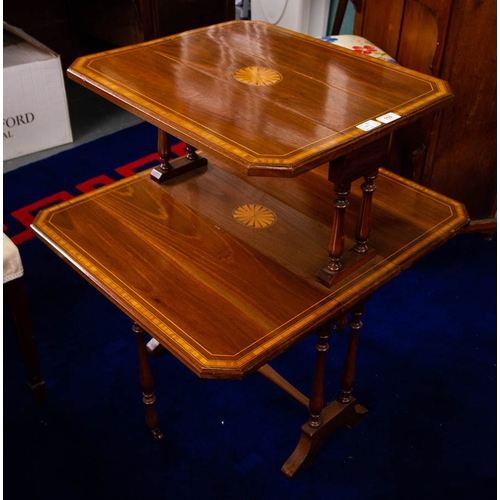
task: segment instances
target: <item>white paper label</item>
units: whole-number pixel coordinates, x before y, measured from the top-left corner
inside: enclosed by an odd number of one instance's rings
[[[394,113],[390,112],[386,114],[377,118],[377,121],[381,122],[385,124],[389,123],[396,120],[400,118],[400,117],[401,116]]]
[[[369,131],[381,125],[382,124],[377,121],[373,120],[369,120],[359,125],[356,127],[364,131]]]

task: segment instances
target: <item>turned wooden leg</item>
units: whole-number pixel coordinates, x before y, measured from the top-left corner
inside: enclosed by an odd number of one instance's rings
[[[310,418],[308,423],[311,428],[319,427],[320,423],[321,423],[320,414],[324,406],[324,381],[325,361],[326,353],[329,348],[328,341],[331,331],[331,324],[327,323],[320,328],[317,332],[318,339],[316,345],[316,359],[313,383],[309,405]]]
[[[359,254],[363,254],[367,253],[369,249],[367,243],[370,235],[371,219],[371,212],[373,192],[375,191],[376,187],[374,182],[378,174],[378,169],[369,175],[364,176],[365,182],[361,185],[362,195],[362,201],[356,229],[356,237],[357,243],[354,248],[354,251]]]
[[[330,259],[329,263],[317,272],[316,279],[321,283],[329,287],[333,284],[335,278],[343,268],[341,260],[344,249],[344,229],[345,211],[349,204],[347,198],[350,192],[350,183],[339,182],[334,184],[334,188],[336,195],[333,203],[334,209],[332,227],[328,248],[328,251]]]
[[[364,301],[357,304],[353,310],[351,320],[349,324],[350,328],[347,352],[341,379],[341,392],[339,396],[339,402],[346,404],[350,402],[352,389],[354,385],[356,364],[357,347],[359,332],[362,327],[361,317],[364,312],[365,303]]]
[[[140,384],[143,396],[143,402],[146,407],[146,415],[145,419],[147,427],[152,433],[155,440],[160,441],[165,437],[159,428],[159,419],[154,404],[156,400],[154,393],[154,383],[148,359],[148,355],[144,335],[144,331],[138,324],[134,323],[132,329],[136,336],[138,348],[139,365],[140,375]]]
[[[43,403],[46,399],[46,392],[45,383],[41,376],[32,323],[24,276],[21,276],[4,284],[4,296],[12,316],[14,327],[27,377],[27,385],[31,389],[34,400],[38,403]]]
[[[171,155],[171,150],[170,143],[168,135],[164,130],[158,129],[158,152],[160,159],[161,163],[159,167],[161,170],[168,171],[174,169],[170,163]]]
[[[329,249],[330,263],[326,266],[331,273],[337,273],[341,271],[342,267],[341,259],[344,248],[344,229],[345,211],[349,204],[347,198],[350,192],[350,184],[335,186],[335,192],[337,196],[334,201],[334,211],[332,229],[329,244]]]
[[[170,163],[171,155],[171,150],[170,143],[168,135],[165,131],[158,129],[158,140],[157,144],[158,148],[158,154],[160,158],[160,164],[151,170],[150,177],[151,179],[159,183],[164,182],[170,178],[171,172],[173,172],[173,167]]]

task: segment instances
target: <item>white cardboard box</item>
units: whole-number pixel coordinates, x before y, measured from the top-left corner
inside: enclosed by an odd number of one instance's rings
[[[21,30],[4,22],[3,73],[3,161],[71,142],[72,135],[65,89],[60,56]]]

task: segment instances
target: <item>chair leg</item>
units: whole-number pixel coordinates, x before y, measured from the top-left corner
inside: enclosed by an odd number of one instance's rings
[[[339,35],[340,31],[345,14],[348,2],[348,0],[339,0],[339,1],[331,33],[332,36]]]
[[[33,397],[37,403],[45,403],[46,395],[45,383],[41,376],[36,347],[29,305],[24,276],[22,276],[4,284],[4,296],[7,303],[13,319],[14,327],[27,377],[27,383],[32,392]]]

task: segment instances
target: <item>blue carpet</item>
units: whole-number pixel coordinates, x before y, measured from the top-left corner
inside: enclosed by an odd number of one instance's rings
[[[156,384],[157,406],[166,440],[157,444],[146,430],[139,386],[135,342],[129,319],[25,229],[38,207],[120,177],[148,166],[156,145],[156,130],[145,123],[4,175],[4,230],[17,241],[23,258],[43,377],[47,382],[48,403],[35,406],[24,383],[24,375],[8,316],[4,320],[4,496],[10,499],[204,499],[208,500],[283,499],[405,500],[496,499],[496,239],[487,242],[478,235],[459,235],[385,286],[369,301],[360,338],[355,397],[371,411],[367,419],[354,430],[342,429],[329,439],[310,468],[291,481],[280,474],[280,468],[294,448],[307,415],[305,409],[257,373],[240,382],[200,380],[166,352],[151,359]],[[295,346],[272,365],[304,392],[309,394],[314,356],[314,337]],[[331,337],[327,369],[327,397],[335,397],[347,340],[344,334]]]

